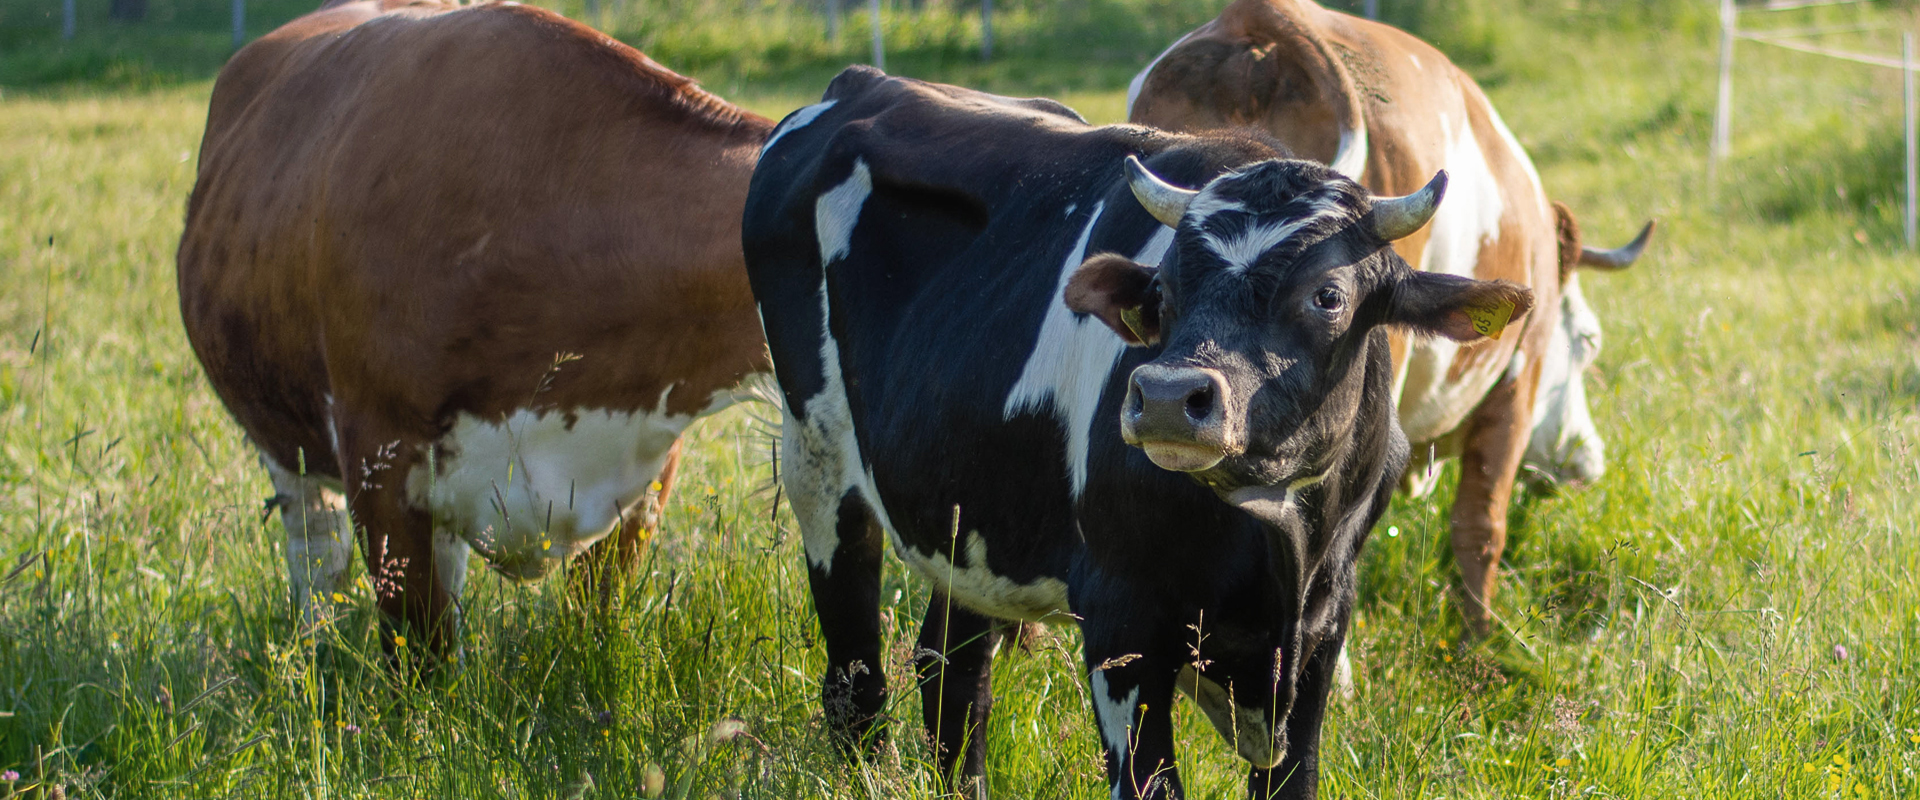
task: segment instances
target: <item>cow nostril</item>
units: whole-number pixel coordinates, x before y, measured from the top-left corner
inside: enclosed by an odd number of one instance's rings
[[[1185,409],[1187,417],[1196,422],[1203,421],[1211,414],[1214,404],[1214,391],[1210,386],[1196,389],[1187,396],[1185,403]]]

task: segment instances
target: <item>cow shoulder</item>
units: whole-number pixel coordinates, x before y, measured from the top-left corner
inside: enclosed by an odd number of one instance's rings
[[[1080,186],[1089,171],[1113,168],[1157,134],[1137,127],[1093,128],[1068,108],[1051,101],[1005,97],[885,75],[868,67],[852,67],[833,80],[821,103],[795,112],[776,131],[757,172],[749,219],[784,215],[788,224],[811,224],[832,197],[836,225],[817,226],[821,233],[853,230],[860,215],[885,214],[890,223],[861,234],[899,239],[880,252],[912,252],[927,266],[963,248],[1001,212]],[[749,225],[749,238],[785,235],[770,227]],[[848,180],[860,183],[858,208],[849,207]],[[821,262],[834,261],[822,240]]]

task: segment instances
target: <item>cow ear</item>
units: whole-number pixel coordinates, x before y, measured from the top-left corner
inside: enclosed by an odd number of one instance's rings
[[[1449,274],[1414,272],[1398,286],[1393,298],[1387,322],[1463,342],[1473,342],[1485,337],[1499,337],[1509,322],[1528,313],[1533,305],[1533,295],[1529,288],[1504,280],[1482,281]]]
[[[1096,316],[1131,346],[1149,346],[1158,342],[1160,335],[1160,296],[1156,282],[1157,271],[1121,256],[1108,253],[1091,257],[1072,275],[1064,292],[1064,303],[1070,310]]]

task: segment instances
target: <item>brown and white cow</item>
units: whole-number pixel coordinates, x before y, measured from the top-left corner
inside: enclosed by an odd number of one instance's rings
[[[1393,27],[1325,9],[1307,0],[1236,0],[1215,19],[1179,40],[1134,79],[1128,97],[1130,120],[1172,130],[1254,127],[1265,130],[1300,155],[1325,162],[1381,196],[1415,192],[1440,168],[1451,176],[1448,197],[1428,228],[1394,244],[1414,269],[1520,283],[1534,290],[1534,313],[1498,338],[1465,345],[1442,337],[1394,338],[1399,418],[1414,449],[1406,487],[1420,493],[1431,486],[1435,460],[1458,455],[1462,476],[1451,518],[1453,548],[1463,574],[1463,614],[1474,633],[1487,633],[1514,479],[1524,460],[1546,484],[1596,481],[1604,470],[1604,446],[1587,413],[1581,372],[1599,351],[1599,323],[1579,291],[1575,263],[1618,269],[1638,257],[1652,226],[1628,247],[1606,252],[1583,249],[1566,208],[1550,203],[1527,155],[1474,81],[1436,49]]]
[[[292,593],[307,623],[346,581],[353,523],[384,614],[440,652],[452,642],[451,611],[464,583],[470,546],[509,577],[533,578],[609,536],[628,554],[648,524],[647,496],[663,502],[683,431],[695,418],[731,403],[744,377],[770,368],[743,264],[739,218],[752,168],[772,126],[604,35],[546,10],[510,3],[460,7],[431,2],[365,0],[323,7],[246,46],[223,69],[216,83],[177,265],[185,329],[212,385],[259,450],[283,513]]]

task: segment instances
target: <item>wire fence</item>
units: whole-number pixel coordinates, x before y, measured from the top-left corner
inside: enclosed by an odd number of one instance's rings
[[[872,45],[872,63],[879,68],[885,69],[885,46],[882,28],[882,0],[867,0],[867,18]],[[995,0],[977,0],[981,27],[980,56],[984,59],[993,58]],[[824,0],[822,11],[827,41],[834,41],[839,38],[849,6],[848,0]],[[247,42],[248,7],[247,0],[230,0],[231,45],[237,50]],[[78,0],[61,0],[61,38],[72,41],[79,32],[79,13]],[[1334,7],[1355,6],[1346,10],[1361,13],[1372,20],[1380,17],[1380,0],[1359,0],[1350,4],[1335,0],[1327,4]],[[587,21],[606,20],[604,12],[610,9],[601,0],[583,0]],[[612,10],[616,16],[622,15],[627,0],[612,0]],[[916,11],[924,6],[925,0],[908,0]],[[113,16],[120,17],[117,5]],[[137,22],[139,11],[131,18]]]
[[[1902,31],[1900,56],[1859,52],[1823,44],[1823,37],[1886,30],[1894,26],[1884,23],[1872,23],[1775,29],[1741,29],[1742,5],[1734,0],[1720,0],[1721,33],[1717,92],[1708,167],[1708,186],[1716,186],[1719,172],[1731,149],[1732,106],[1735,42],[1743,40],[1802,53],[1876,67],[1900,70],[1902,77],[1904,144],[1904,196],[1903,229],[1905,245],[1911,250],[1920,245],[1920,132],[1916,131],[1915,59],[1913,32]],[[1865,3],[1869,0],[1767,0],[1746,5],[1746,14],[1763,13]]]

